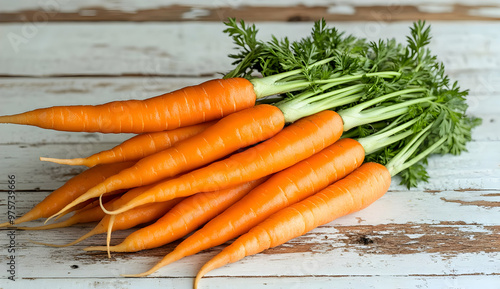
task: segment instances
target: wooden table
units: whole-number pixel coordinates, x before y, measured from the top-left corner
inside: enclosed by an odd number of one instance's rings
[[[469,91],[470,114],[483,118],[483,124],[475,130],[467,152],[459,156],[432,157],[429,162],[430,181],[410,190],[398,185],[398,178],[394,178],[389,193],[365,210],[336,220],[288,243],[212,272],[200,283],[206,288],[500,288],[500,37],[500,5],[493,1],[448,1],[444,4],[421,0],[387,6],[385,1],[341,1],[327,5],[322,1],[278,1],[274,4],[266,4],[262,1],[214,1],[211,5],[201,1],[143,1],[133,0],[97,1],[41,0],[20,1],[10,0],[0,2],[0,115],[15,113],[46,106],[72,104],[95,104],[115,100],[150,97],[214,77],[230,68],[232,63],[226,56],[232,49],[231,39],[223,34],[221,20],[233,15],[258,23],[262,37],[289,35],[292,40],[309,34],[312,20],[324,17],[339,29],[370,39],[395,38],[403,42],[413,19],[427,19],[432,25],[432,51],[445,63],[449,76]],[[1,230],[0,235],[0,288],[154,288],[190,288],[194,276],[201,265],[220,250],[221,246],[184,259],[159,271],[148,278],[132,279],[120,278],[119,274],[143,272],[177,244],[134,254],[114,254],[110,260],[104,254],[83,252],[82,248],[103,243],[105,236],[97,236],[69,248],[49,248],[31,243],[30,239],[61,244],[75,239],[90,229],[90,224],[73,228],[40,232]],[[39,156],[66,157],[84,156],[113,146],[130,135],[105,135],[93,133],[66,133],[12,125],[0,125],[0,211],[3,221],[9,212],[19,216],[71,177],[82,171],[82,167],[66,167],[37,161]],[[15,176],[15,209],[7,208],[9,176]],[[8,279],[10,256],[15,256],[14,282]],[[122,240],[130,231],[113,233],[113,244]]]

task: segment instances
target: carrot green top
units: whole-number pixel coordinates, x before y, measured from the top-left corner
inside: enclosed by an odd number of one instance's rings
[[[272,94],[278,95],[268,100],[281,109],[288,123],[322,110],[335,109],[344,121],[344,137],[360,138],[369,153],[366,161],[375,161],[388,166],[393,174],[400,174],[403,183],[409,187],[428,179],[423,163],[429,154],[444,153],[458,154],[466,149],[466,143],[471,140],[471,129],[480,123],[480,119],[466,116],[467,105],[466,101],[467,91],[461,90],[457,83],[452,83],[445,73],[444,66],[428,48],[431,38],[430,27],[421,21],[414,23],[404,45],[393,39],[371,41],[346,34],[334,28],[329,28],[324,20],[315,22],[310,35],[295,41],[274,36],[268,41],[258,40],[256,25],[246,25],[244,21],[237,22],[233,19],[228,19],[225,32],[232,38],[236,46],[236,53],[228,56],[234,60],[235,68],[226,74],[224,78],[241,77],[249,79],[259,100],[264,101]]]

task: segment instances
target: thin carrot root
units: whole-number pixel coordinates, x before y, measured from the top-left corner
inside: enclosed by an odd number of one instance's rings
[[[128,252],[127,247],[126,248],[125,244],[117,244],[119,245],[109,246],[90,246],[83,249],[85,251],[100,251],[119,252]]]
[[[67,165],[85,165],[85,159],[83,158],[66,159],[62,159],[46,157],[39,157],[40,161],[50,162],[58,164]]]
[[[85,201],[95,197],[101,197],[102,199],[102,195],[106,192],[106,188],[103,186],[96,186],[90,190],[85,194],[77,198],[67,205],[62,209],[58,212],[47,218],[46,222],[45,223],[51,219],[60,215],[66,212],[75,206]],[[102,200],[100,206],[104,208],[102,204]],[[92,194],[88,193],[92,192]]]
[[[144,201],[140,203],[138,202],[134,204],[130,204],[126,205],[123,206],[118,209],[112,211],[105,209],[107,208],[102,207],[102,209],[106,214],[111,215],[117,215],[125,212],[136,207],[150,203],[148,201],[144,200]]]
[[[23,118],[18,115],[6,115],[4,116],[0,116],[0,123],[17,124],[23,124],[25,121],[26,123],[25,118]]]
[[[231,262],[228,255],[226,255],[227,258],[213,259],[214,261],[207,263],[203,266],[202,267],[197,274],[194,281],[193,288],[196,289],[198,288],[198,285],[203,276],[204,276],[209,272],[213,270],[221,267]]]
[[[15,227],[16,229],[25,230],[47,230],[51,229],[68,227],[76,223],[70,219],[68,219],[66,220],[61,222],[45,225],[33,227],[29,227],[23,226]]]
[[[112,230],[113,226],[116,216],[117,215],[111,215],[109,221],[107,231],[106,246],[107,250],[108,258],[111,258],[110,244]]]
[[[53,219],[53,221],[56,221],[69,214],[72,213],[72,212],[77,210],[78,209],[74,207],[60,214]],[[47,223],[48,219],[44,222],[44,224]]]
[[[3,222],[5,223],[0,223],[0,228],[4,227],[8,227],[12,226],[11,222]]]

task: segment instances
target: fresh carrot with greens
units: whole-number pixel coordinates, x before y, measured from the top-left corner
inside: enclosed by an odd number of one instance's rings
[[[362,143],[369,144],[384,138],[392,139],[392,141],[403,140],[402,145],[389,154],[383,165],[375,162],[367,162],[344,178],[338,181],[321,191],[272,215],[243,235],[238,238],[220,253],[202,267],[196,277],[195,288],[203,275],[212,270],[245,257],[284,243],[291,239],[302,235],[316,227],[327,223],[337,218],[365,208],[383,195],[389,188],[392,177],[426,159],[429,155],[450,145],[449,140],[457,135],[451,133],[435,138],[440,131],[440,124],[446,120],[440,118],[424,126],[421,130],[416,132],[410,129],[412,133],[400,132],[401,128],[409,128],[415,121],[410,121],[399,126],[389,128],[366,138]]]
[[[213,218],[222,212],[231,205],[240,199],[251,190],[263,182],[266,177],[260,179],[242,184],[232,188],[211,192],[200,193],[184,199],[154,223],[138,230],[127,236],[120,244],[109,247],[101,246],[97,246],[85,248],[86,251],[101,251],[108,250],[112,252],[132,252],[159,247],[176,240],[186,235]]]
[[[164,182],[160,183],[123,206],[119,209],[114,211],[104,210],[107,214],[117,214],[141,205],[192,195],[197,193],[218,190],[230,187],[267,176],[289,167],[302,160],[307,158],[337,141],[342,133],[342,121],[339,115],[332,111],[325,111],[303,118],[285,128],[273,137],[259,144],[220,161],[214,162],[209,165]]]
[[[267,139],[281,131],[285,123],[281,111],[273,105],[262,104],[229,115],[220,120],[197,135],[175,144],[170,148],[139,160],[134,166],[108,178],[92,188],[59,211],[56,215],[88,199],[99,196],[111,191],[146,185],[189,171],[210,163],[225,156],[239,149]]]
[[[204,227],[196,231],[182,242],[171,252],[147,272],[135,275],[125,275],[128,276],[146,276],[171,263],[185,257],[224,243],[246,232],[272,214],[313,194],[326,187],[333,182],[344,177],[361,165],[364,159],[365,153],[360,143],[352,139],[347,138],[338,141],[310,157],[274,175],[267,181],[253,190],[222,213],[208,222]]]
[[[266,249],[280,245],[317,227],[332,221],[337,218],[360,210],[368,206],[384,195],[389,188],[391,181],[391,173],[382,165],[375,163],[369,162],[364,164],[349,175],[306,199],[281,210],[254,227],[247,233],[239,237],[230,245],[204,265],[196,276],[194,287],[196,289],[200,279],[209,271],[239,260],[247,256],[259,253]]]
[[[111,163],[130,161],[136,161],[145,157],[166,149],[178,142],[200,133],[208,127],[216,122],[212,121],[185,127],[183,127],[172,130],[139,134],[108,150],[102,151],[85,158],[66,159],[62,159],[43,157],[40,158],[41,161],[47,161],[60,164],[75,165],[83,165],[89,167],[94,166],[98,164]]]
[[[46,218],[56,213],[79,196],[87,192],[87,190],[122,170],[131,167],[135,162],[123,162],[121,163],[109,164],[96,166],[85,170],[81,173],[72,178],[59,188],[51,193],[43,200],[36,205],[28,212],[19,218],[15,219],[13,223],[7,222],[0,225],[2,227],[12,225],[17,225],[21,223],[35,220],[41,218]]]
[[[43,128],[65,131],[115,133],[138,133],[168,130],[215,120],[239,110],[255,106],[256,95],[250,82],[243,78],[232,78],[230,79],[216,79],[207,81],[198,85],[190,86],[165,94],[144,100],[132,100],[116,101],[94,106],[90,105],[58,106],[38,109],[14,115],[0,116],[0,123],[11,123],[37,126]]]

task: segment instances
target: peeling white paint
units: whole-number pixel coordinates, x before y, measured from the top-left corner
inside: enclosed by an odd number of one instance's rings
[[[406,234],[404,235],[411,239],[417,239],[423,237],[421,236],[425,236],[425,234]]]
[[[327,12],[330,14],[353,15],[354,15],[356,11],[355,7],[351,5],[331,5],[333,6],[329,6]]]
[[[418,5],[417,7],[420,12],[429,13],[450,13],[454,11],[454,7],[449,5],[437,4],[429,4],[425,5]]]
[[[486,8],[478,8],[470,10],[469,14],[473,16],[477,16],[488,17],[496,18],[500,17],[500,8],[492,7],[488,7]]]
[[[182,19],[190,20],[194,20],[204,16],[206,16],[210,15],[210,11],[206,10],[208,9],[196,8],[192,8],[191,10],[182,14]]]

